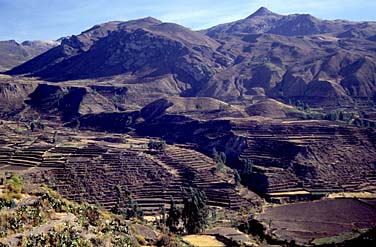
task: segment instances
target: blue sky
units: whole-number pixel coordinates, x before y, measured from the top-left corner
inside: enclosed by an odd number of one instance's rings
[[[201,29],[247,17],[260,7],[265,6],[274,12],[282,14],[303,13],[308,13],[323,19],[343,19],[359,21],[376,21],[376,0],[257,0],[132,0],[13,0],[0,0],[0,40],[14,39],[18,41],[29,40],[50,40],[74,34],[78,34],[94,25],[109,21],[116,20],[124,21],[148,16],[152,16],[163,21],[177,23],[193,29]]]

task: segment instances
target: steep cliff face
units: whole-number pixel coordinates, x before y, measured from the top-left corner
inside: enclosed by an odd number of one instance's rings
[[[83,87],[66,86],[43,84],[39,84],[32,93],[28,94],[29,99],[25,101],[31,108],[41,113],[45,117],[49,118],[60,117],[64,121],[69,121],[85,114],[90,114],[115,111],[117,110],[114,102],[99,93],[90,89],[91,88]]]
[[[7,82],[1,82],[0,78],[0,116],[3,117],[9,116],[13,116],[19,113],[26,108],[25,100],[29,97],[27,96],[34,91],[36,87],[36,85],[29,83]]]

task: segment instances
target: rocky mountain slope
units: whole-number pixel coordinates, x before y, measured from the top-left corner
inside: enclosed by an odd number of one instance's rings
[[[10,74],[28,73],[55,81],[104,77],[110,77],[121,75],[121,80],[127,83],[133,83],[137,82],[140,84],[158,80],[161,85],[161,91],[172,94],[189,93],[189,89],[196,87],[205,82],[217,70],[215,60],[225,57],[214,50],[220,45],[210,38],[204,35],[175,24],[161,22],[152,18],[146,18],[141,20],[126,22],[112,22],[97,26],[81,34],[62,41],[61,45],[19,67],[12,70]]]
[[[59,43],[54,41],[39,41],[41,40],[33,41],[25,41],[20,44],[13,40],[7,41],[0,41],[0,71],[5,71],[17,66],[45,52],[55,46],[59,45]]]
[[[376,91],[375,79],[376,57],[376,22],[354,22],[338,20],[332,21],[321,20],[306,14],[278,15],[265,8],[261,8],[253,14],[242,20],[217,26],[197,32],[173,23],[164,23],[151,17],[127,22],[111,22],[95,26],[79,35],[64,39],[60,45],[37,57],[11,70],[7,74],[16,75],[25,74],[51,81],[81,80],[86,79],[121,83],[129,89],[128,94],[136,94],[146,99],[158,96],[206,96],[228,101],[239,99],[246,99],[260,93],[276,99],[294,102],[300,100],[314,106],[353,105],[355,100],[367,101],[375,99]]]
[[[260,7],[256,12],[244,19],[237,21],[216,26],[203,31],[205,33],[209,36],[218,38],[236,33],[265,33],[276,34],[286,36],[298,36],[331,33],[341,36],[354,37],[360,35],[345,35],[344,33],[350,30],[361,29],[362,31],[366,30],[369,32],[364,32],[362,36],[364,38],[370,38],[375,27],[373,23],[367,22],[362,23],[340,20],[329,21],[327,20],[322,20],[308,14],[304,14],[280,15],[273,12],[264,7]]]
[[[373,98],[375,93],[375,48],[374,35],[376,31],[376,24],[372,22],[365,22],[361,23],[337,20],[333,21],[321,20],[309,15],[292,15],[284,16],[276,14],[262,7],[256,12],[245,19],[211,28],[202,32],[215,39],[222,41],[221,51],[235,58],[235,63],[231,68],[213,77],[206,85],[207,90],[203,90],[203,95],[232,96],[240,96],[252,94],[252,87],[260,87],[264,89],[267,95],[276,98],[296,100],[303,100],[313,105],[317,104],[322,105],[343,103],[350,103],[355,98]]]

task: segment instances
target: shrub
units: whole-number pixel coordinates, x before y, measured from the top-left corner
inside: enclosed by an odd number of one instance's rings
[[[175,247],[179,246],[177,242],[175,241],[175,237],[173,235],[165,233],[162,233],[159,237],[157,242],[156,245],[158,247]]]
[[[146,244],[146,240],[145,239],[142,235],[138,234],[136,234],[135,237],[138,243],[142,245],[145,245]]]
[[[22,189],[23,182],[21,177],[17,175],[12,175],[12,176],[7,182],[5,186],[9,193],[13,193],[17,194],[21,193]]]
[[[216,167],[218,171],[222,171],[224,169],[226,161],[226,154],[223,152],[218,153],[216,149],[214,147],[212,153],[212,154],[215,161],[217,165]]]
[[[57,212],[70,212],[72,209],[71,205],[68,204],[67,201],[62,199],[56,192],[49,190],[47,190],[41,197],[44,203],[48,203],[50,205],[47,205],[51,207]]]
[[[248,175],[252,174],[253,168],[254,165],[252,160],[248,159],[243,159],[242,161],[241,159],[242,165],[241,171],[242,175]]]
[[[82,211],[81,215],[86,224],[91,224],[89,225],[97,226],[100,224],[100,220],[101,216],[99,210],[95,206],[89,205],[84,205]]]
[[[164,140],[156,140],[150,139],[148,144],[148,148],[150,149],[159,150],[163,151],[164,149],[165,151],[166,143]]]
[[[236,169],[232,170],[234,171],[234,176],[235,184],[238,185],[241,183],[241,178],[239,173]]]
[[[61,228],[57,227],[51,230],[47,233],[33,234],[30,235],[26,238],[22,239],[21,244],[22,247],[31,247],[38,246],[36,247],[53,246],[79,246],[86,247],[93,246],[89,241],[84,239],[80,234],[81,232],[73,226],[64,224]]]

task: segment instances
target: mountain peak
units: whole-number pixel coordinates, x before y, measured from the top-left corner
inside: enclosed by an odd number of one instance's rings
[[[135,22],[142,22],[154,24],[159,24],[163,23],[159,20],[153,17],[149,16],[147,17],[142,18],[138,19],[132,21]]]
[[[276,14],[274,13],[265,7],[261,7],[254,13],[249,17],[259,16],[274,15]]]

